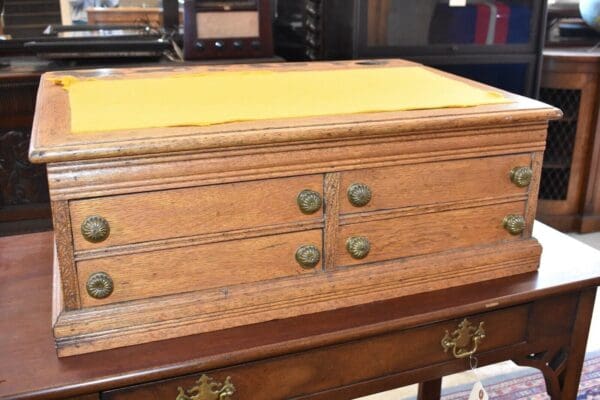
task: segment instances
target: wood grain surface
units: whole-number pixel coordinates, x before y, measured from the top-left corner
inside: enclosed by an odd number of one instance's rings
[[[295,252],[302,245],[316,245],[322,253],[322,230],[312,230],[294,233],[266,236],[249,239],[229,241],[211,244],[140,253],[129,255],[108,257],[77,262],[82,307],[86,307],[171,294],[212,289],[214,293],[225,298],[229,296],[229,288],[237,285],[305,274],[313,274],[321,270],[321,262],[312,269],[304,269],[295,261]],[[109,297],[99,300],[88,296],[85,288],[88,277],[92,274],[101,271],[110,275],[114,283],[114,291]]]
[[[336,260],[336,267],[376,262],[462,248],[473,247],[518,240],[521,236],[512,236],[503,228],[502,223],[504,217],[509,214],[524,215],[525,207],[524,202],[513,202],[480,207],[455,210],[436,213],[430,213],[359,223],[354,223],[341,226],[337,235]],[[366,237],[372,246],[369,253],[364,259],[358,260],[352,258],[346,249],[346,240],[352,237]]]
[[[77,272],[74,257],[74,252],[71,227],[71,223],[67,201],[52,201],[51,205],[53,212],[53,223],[56,227],[54,231],[54,236],[57,266],[61,270],[56,272],[56,275],[61,277],[61,293],[56,293],[55,298],[60,296],[61,300],[56,305],[63,306],[65,310],[72,310],[80,307],[80,301],[79,288],[77,284]]]
[[[55,325],[54,330],[60,357],[222,329],[356,305],[471,283],[533,271],[538,268],[541,248],[536,240],[529,239],[460,250],[351,267],[321,274],[304,274],[286,278],[230,287],[226,295],[217,290],[197,291],[141,300],[136,300],[62,314]]]
[[[344,138],[283,145],[276,143],[215,151],[176,152],[158,155],[150,154],[145,157],[122,157],[84,162],[62,163],[52,163],[48,165],[48,177],[52,200],[73,199],[178,188],[280,177],[325,173],[329,172],[452,160],[539,151],[544,150],[547,124],[543,122],[512,125],[508,127],[482,126],[472,130],[451,125],[442,131],[424,131],[408,133],[392,132],[384,137],[374,137]],[[320,127],[319,131],[330,129],[326,125]]]
[[[226,184],[193,188],[150,192],[128,195],[79,200],[70,203],[75,250],[94,249],[127,244],[198,235],[211,233],[320,220],[322,216],[322,209],[310,215],[303,214],[297,205],[297,196],[304,188],[316,191],[322,195],[323,187],[323,177],[319,175]],[[85,218],[94,215],[100,215],[108,221],[111,233],[107,239],[99,243],[90,243],[81,236],[80,227]]]
[[[382,376],[451,361],[452,355],[443,351],[440,344],[446,330],[451,332],[457,328],[461,320],[453,320],[390,334],[384,336],[322,349],[297,356],[291,356],[210,372],[209,375],[221,382],[229,375],[236,388],[236,396],[241,399],[266,400],[295,398],[299,394],[319,392],[329,388],[343,386],[356,382],[362,382]],[[487,334],[482,342],[480,352],[484,352],[525,342],[527,338],[527,319],[529,310],[529,306],[519,306],[499,311],[470,316],[469,320],[475,325],[483,321]],[[177,394],[177,387],[191,388],[197,378],[184,377],[175,379],[104,393],[103,398],[111,400],[171,399]],[[258,376],[269,377],[258,384],[257,380]],[[344,371],[343,377],[330,371]]]
[[[511,182],[509,174],[512,168],[520,166],[531,166],[531,154],[519,154],[499,157],[485,157],[473,159],[406,165],[373,169],[347,171],[341,173],[340,196],[341,210],[342,214],[399,208],[418,205],[492,197],[500,197],[526,193],[527,189],[518,187]],[[371,201],[367,205],[360,207],[353,206],[348,199],[347,190],[354,183],[364,183],[370,188],[372,195]]]

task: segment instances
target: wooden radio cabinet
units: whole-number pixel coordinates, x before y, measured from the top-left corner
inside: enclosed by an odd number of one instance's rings
[[[56,244],[54,333],[60,357],[340,308],[531,271],[538,267],[541,247],[531,235],[548,120],[560,117],[560,111],[539,102],[503,92],[503,103],[423,110],[357,113],[225,123],[215,125],[71,133],[69,95],[56,81],[58,73],[44,75],[39,93],[30,154],[32,161],[47,163]],[[260,70],[272,74],[306,71],[418,67],[442,78],[487,92],[494,89],[408,62],[384,61],[375,64],[354,62],[261,65]],[[202,75],[214,66],[168,71],[147,69],[114,71],[99,79],[128,79],[190,72]],[[224,71],[253,71],[253,66],[218,67]],[[76,78],[93,78],[89,71],[68,73]]]

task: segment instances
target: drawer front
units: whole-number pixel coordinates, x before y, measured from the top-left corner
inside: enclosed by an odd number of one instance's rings
[[[295,255],[298,248],[304,245],[314,245],[321,253],[322,241],[322,231],[317,229],[308,231],[202,245],[86,260],[77,263],[78,275],[82,306],[88,307],[124,301],[219,287],[222,293],[229,286],[303,274],[310,274],[321,268],[321,260],[312,268],[302,268],[296,260]],[[100,272],[107,274],[112,282],[113,292],[105,298],[93,298],[87,291],[87,284],[91,277]]]
[[[503,227],[503,218],[510,214],[524,215],[525,209],[525,202],[511,202],[481,207],[407,216],[346,225],[340,227],[337,237],[336,254],[336,266],[361,264],[433,253],[454,249],[494,243],[504,241],[518,240],[520,236],[512,235]],[[351,257],[347,242],[351,238],[366,238],[371,248],[365,258],[358,259]]]
[[[339,388],[406,371],[454,360],[452,347],[445,352],[440,343],[447,332],[454,333],[463,318],[360,340],[272,359],[214,371],[205,371],[206,375],[219,383],[224,383],[228,377],[235,390],[233,395],[223,399],[279,400]],[[476,329],[482,321],[485,335],[478,346],[477,354],[526,341],[528,306],[518,306],[512,308],[467,317]],[[187,390],[197,385],[202,372],[194,375],[105,392],[101,398],[108,400],[174,399],[178,396],[178,387]],[[472,340],[467,343],[467,350],[472,350]],[[462,360],[466,369],[469,362]]]
[[[290,178],[276,179],[161,191],[75,201],[70,203],[70,209],[74,240],[75,250],[89,249],[220,232],[253,228],[280,224],[305,222],[322,218],[322,208],[311,214],[306,214],[301,211],[297,203],[297,197],[300,192],[307,189],[318,192],[322,198],[323,188],[323,180],[321,174]],[[106,220],[109,226],[109,236],[99,243],[88,242],[83,236],[81,230],[82,223],[90,216],[100,216]]]
[[[430,204],[515,195],[527,193],[527,188],[515,185],[510,178],[510,171],[515,167],[530,167],[532,158],[528,154],[428,163],[343,172],[341,176],[340,195],[340,210],[342,214],[398,208]],[[356,206],[350,203],[348,192],[351,185],[361,182],[371,190],[371,200],[365,206]]]

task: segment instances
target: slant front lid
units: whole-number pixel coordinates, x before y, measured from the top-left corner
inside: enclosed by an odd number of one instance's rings
[[[244,65],[239,66],[154,69],[77,71],[65,73],[44,74],[39,94],[30,155],[33,161],[58,161],[273,143],[357,136],[370,136],[375,123],[380,135],[393,128],[396,132],[443,127],[452,118],[512,111],[537,109],[536,115],[527,117],[541,120],[557,117],[557,111],[540,103],[533,102],[416,64],[400,61]],[[427,119],[415,126],[416,119]]]

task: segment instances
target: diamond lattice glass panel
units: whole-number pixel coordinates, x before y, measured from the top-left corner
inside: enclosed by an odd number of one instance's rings
[[[540,99],[545,102],[561,109],[564,114],[562,120],[550,122],[549,127],[540,186],[540,198],[547,200],[565,200],[567,196],[570,172],[576,135],[578,115],[582,91],[571,89],[540,88]]]

